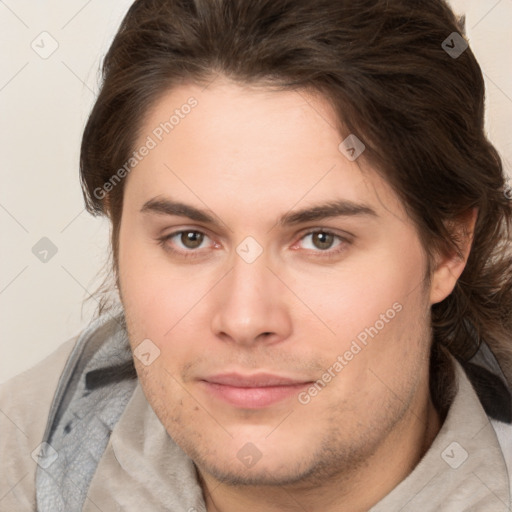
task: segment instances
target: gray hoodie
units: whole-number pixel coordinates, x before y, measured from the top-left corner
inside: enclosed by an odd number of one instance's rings
[[[122,318],[105,315],[94,322],[78,336],[65,343],[54,353],[36,366],[5,383],[0,390],[0,512],[32,511],[45,512],[129,512],[151,511],[202,512],[206,510],[194,464],[170,437],[145,398],[136,376]],[[462,512],[511,512],[512,424],[488,416],[491,405],[484,406],[464,368],[453,358],[456,374],[457,392],[441,429],[430,448],[411,473],[368,512]]]

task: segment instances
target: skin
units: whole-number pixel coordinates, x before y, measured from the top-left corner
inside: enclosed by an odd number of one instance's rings
[[[336,118],[325,99],[308,93],[244,87],[220,78],[207,88],[186,83],[166,93],[148,114],[140,131],[138,148],[161,122],[194,95],[199,103],[126,177],[119,243],[119,285],[132,349],[148,337],[160,350],[160,356],[148,367],[134,360],[146,398],[169,433],[196,464],[209,511],[295,511],[368,510],[411,472],[442,426],[429,395],[430,306],[449,295],[464,267],[471,241],[464,248],[464,257],[437,257],[430,280],[426,280],[427,259],[416,229],[395,193],[364,161],[364,154],[352,163],[337,148],[343,137],[334,129]],[[403,308],[304,406],[296,394],[267,407],[256,409],[237,407],[211,395],[201,379],[217,373],[237,372],[245,375],[266,372],[314,383],[350,348],[352,341],[398,302]],[[276,221],[285,214],[337,199],[369,206],[376,215],[348,215],[283,226]],[[182,217],[140,210],[148,200],[164,197],[209,211],[217,225]],[[235,250],[248,235],[254,238],[264,251],[253,263],[247,263]],[[253,443],[262,457],[249,468],[236,456],[246,443]],[[161,244],[158,239],[181,230],[198,231],[199,242],[188,244],[179,234]],[[474,214],[465,224],[470,233],[475,220]],[[322,239],[322,229],[337,235]]]

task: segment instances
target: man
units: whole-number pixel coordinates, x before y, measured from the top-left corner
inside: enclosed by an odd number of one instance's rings
[[[512,377],[512,270],[509,246],[512,212],[500,159],[483,132],[483,82],[481,72],[450,9],[441,1],[194,1],[137,0],[130,9],[104,61],[104,83],[85,130],[82,144],[81,177],[88,211],[109,215],[112,225],[113,272],[122,308],[104,311],[77,339],[70,340],[44,363],[9,382],[1,393],[4,510],[77,511],[151,510],[194,511],[503,511],[511,510],[512,418],[510,388]]]

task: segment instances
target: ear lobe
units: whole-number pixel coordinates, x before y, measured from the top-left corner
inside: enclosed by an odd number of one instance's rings
[[[475,208],[473,208],[449,226],[450,231],[456,235],[456,239],[460,250],[460,254],[454,253],[447,255],[438,255],[431,281],[430,298],[431,305],[442,301],[451,294],[456,284],[466,265],[470,252],[473,240],[474,230],[479,211]]]

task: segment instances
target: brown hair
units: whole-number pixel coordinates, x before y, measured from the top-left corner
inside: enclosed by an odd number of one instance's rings
[[[456,356],[467,360],[475,351],[478,338],[485,339],[497,357],[508,380],[512,384],[512,257],[510,253],[512,206],[506,195],[505,178],[500,158],[484,134],[484,84],[481,70],[469,47],[458,56],[450,55],[441,44],[455,32],[463,33],[463,24],[441,0],[139,0],[130,8],[103,62],[103,85],[84,131],[81,152],[81,180],[87,208],[92,214],[108,214],[112,223],[113,270],[117,280],[118,237],[123,198],[123,181],[109,190],[106,203],[95,191],[102,189],[132,153],[146,114],[164,92],[182,82],[207,83],[219,73],[241,84],[256,84],[318,92],[328,99],[338,116],[340,134],[356,133],[366,146],[364,156],[390,184],[401,199],[415,223],[428,255],[457,251],[457,234],[449,227],[471,208],[479,208],[473,244],[467,265],[451,296],[432,307],[433,353],[440,383],[448,382],[448,367],[440,356],[447,349]],[[107,306],[102,298],[99,313]]]

